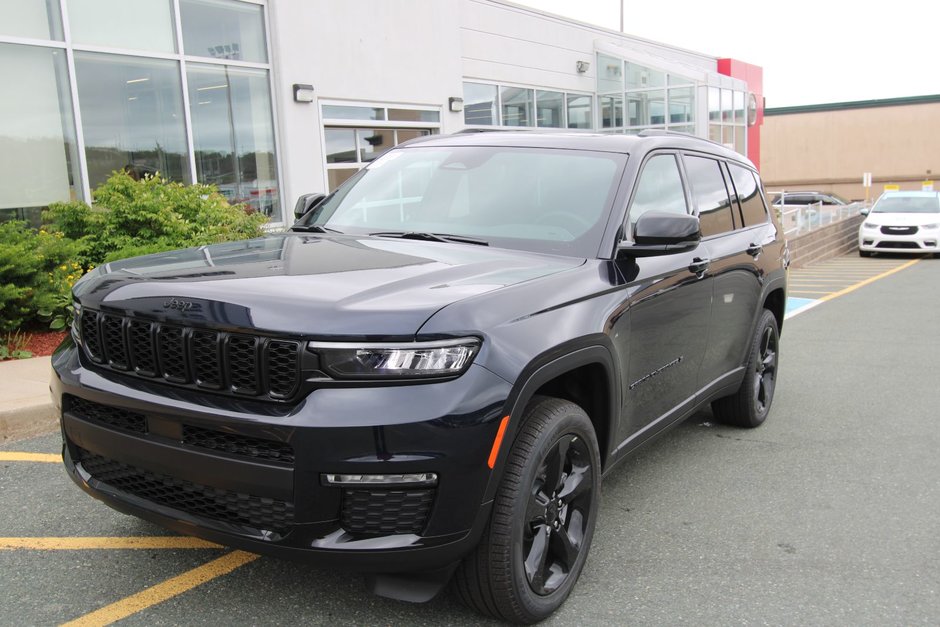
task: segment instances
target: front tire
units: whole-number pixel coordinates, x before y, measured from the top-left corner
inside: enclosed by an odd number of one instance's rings
[[[713,414],[721,422],[734,426],[752,428],[760,426],[768,415],[774,394],[779,357],[779,333],[776,319],[771,311],[764,309],[758,322],[751,344],[745,376],[739,389],[732,395],[718,399],[712,403]]]
[[[455,576],[455,588],[460,599],[472,609],[501,620],[530,624],[546,619],[565,601],[576,583],[587,557],[596,521],[600,487],[600,458],[593,426],[584,411],[574,403],[554,398],[536,398],[527,410],[522,427],[512,446],[496,496],[490,521],[479,546],[462,563]]]

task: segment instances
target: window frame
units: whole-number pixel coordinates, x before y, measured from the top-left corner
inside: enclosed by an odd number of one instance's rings
[[[686,207],[686,215],[695,215],[690,190],[681,158],[681,151],[674,149],[658,149],[649,152],[644,156],[633,179],[629,195],[626,200],[624,215],[620,228],[622,235],[618,240],[633,242],[633,235],[630,220],[630,213],[634,204],[642,175],[650,161],[659,156],[672,155],[678,172]]]
[[[680,152],[680,158],[685,176],[686,185],[693,204],[693,215],[700,218],[700,211],[695,196],[693,183],[686,168],[685,157],[706,159],[717,162],[728,201],[728,209],[731,216],[732,226],[731,230],[726,230],[711,234],[702,236],[702,241],[723,237],[742,229],[743,222],[740,217],[735,215],[736,195],[732,196],[733,186],[729,190],[730,175],[727,171],[725,158],[712,154],[685,150]]]

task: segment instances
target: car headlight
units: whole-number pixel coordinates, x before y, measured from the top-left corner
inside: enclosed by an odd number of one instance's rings
[[[391,379],[459,376],[467,369],[480,348],[480,340],[476,338],[461,338],[452,340],[400,343],[308,343],[308,349],[319,355],[322,368],[331,376],[342,379]]]
[[[869,229],[874,229],[879,228],[879,225],[869,222],[865,222],[863,225],[864,228]]]

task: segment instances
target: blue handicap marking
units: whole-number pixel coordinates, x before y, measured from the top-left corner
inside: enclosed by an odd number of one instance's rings
[[[785,310],[785,315],[788,315],[794,312],[817,302],[817,300],[815,299],[792,297],[788,297]]]

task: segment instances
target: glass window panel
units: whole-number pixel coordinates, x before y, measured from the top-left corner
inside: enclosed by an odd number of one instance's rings
[[[323,105],[323,117],[329,119],[368,120],[385,120],[385,112],[384,108],[376,108],[357,106]]]
[[[718,124],[709,124],[709,138],[710,140],[718,143],[722,143],[722,127]]]
[[[680,75],[672,74],[667,74],[667,85],[671,86],[688,85],[694,85],[696,80],[689,78]]]
[[[670,125],[669,128],[670,131],[682,132],[683,133],[694,134],[694,125],[682,125],[678,126],[674,125]]]
[[[732,216],[731,203],[719,162],[713,159],[685,155],[683,159],[687,175],[691,188],[693,203],[697,206],[703,237],[734,231],[734,221]]]
[[[623,92],[624,88],[623,67],[623,63],[622,59],[598,53],[597,58],[597,93]]]
[[[694,99],[694,88],[690,87],[683,88],[673,88],[668,91],[669,105],[669,124],[686,124],[694,121],[694,112],[695,108]]]
[[[464,123],[470,125],[498,125],[497,114],[497,85],[470,83],[464,83]]]
[[[720,89],[716,87],[708,87],[708,99],[709,121],[712,122],[720,122],[721,116]]]
[[[664,87],[666,82],[665,73],[639,65],[628,62],[626,62],[626,86],[627,90],[641,89],[657,87]]]
[[[629,222],[631,230],[640,216],[648,211],[652,210],[686,214],[688,210],[685,194],[674,155],[668,154],[655,156],[648,160],[641,172],[629,213]]]
[[[567,95],[567,128],[588,129],[593,128],[592,102],[591,96],[583,95]]]
[[[189,55],[267,63],[267,57],[264,27],[263,8],[259,5],[229,0],[180,0],[181,19],[185,54]]]
[[[728,166],[740,205],[742,210],[745,226],[752,226],[765,223],[767,219],[767,211],[760,189],[752,172],[740,166],[729,163]]]
[[[599,96],[600,103],[601,123],[602,128],[615,128],[623,126],[623,96]]]
[[[267,70],[204,65],[192,63],[187,65],[187,74],[197,175],[200,182],[216,185],[231,203],[241,203],[276,220],[280,220],[277,168],[268,74]]]
[[[745,93],[740,91],[735,91],[733,94],[734,120],[735,124],[746,124],[745,103]]]
[[[440,113],[436,111],[409,109],[388,109],[388,119],[392,121],[404,121],[423,122],[440,123]]]
[[[734,126],[722,126],[722,142],[725,146],[734,149]]]
[[[41,39],[48,39],[63,40],[60,11],[58,0],[0,0],[0,35],[5,35]]]
[[[344,182],[358,172],[358,168],[344,168],[342,169],[328,169],[328,191],[332,192]]]
[[[325,129],[326,157],[327,163],[353,163],[357,162],[357,154],[355,129]]]
[[[65,201],[80,198],[80,177],[65,54],[63,50],[0,43],[0,85],[15,85],[16,97],[0,97],[0,217],[37,218],[39,211],[25,212],[26,208],[43,207],[54,201]]]
[[[564,123],[565,97],[562,92],[544,91],[540,90],[536,92],[536,118],[537,126],[541,127],[564,128]]]
[[[191,183],[184,123],[179,63],[172,61],[85,52],[75,52],[76,76],[90,186],[95,187],[108,178],[112,171],[124,169],[137,175],[159,173],[172,180]]]
[[[366,162],[371,161],[395,145],[395,133],[393,129],[357,129],[357,135],[361,161]]]
[[[735,129],[734,146],[734,150],[740,154],[746,155],[746,127],[740,126],[736,126]]]
[[[71,37],[74,43],[163,52],[176,52],[176,43],[172,3],[168,0],[138,0],[131,2],[124,0],[68,0],[68,9]]]
[[[501,109],[502,126],[533,126],[533,90],[529,89],[510,87],[502,87],[500,91]]]
[[[733,122],[733,99],[732,90],[728,89],[721,89],[721,116],[723,122],[729,123]]]
[[[665,90],[653,90],[644,92],[627,92],[628,112],[628,126],[665,125]]]
[[[410,129],[397,129],[397,143],[402,143],[409,140],[428,135],[431,134],[429,130],[418,129],[414,130]]]

